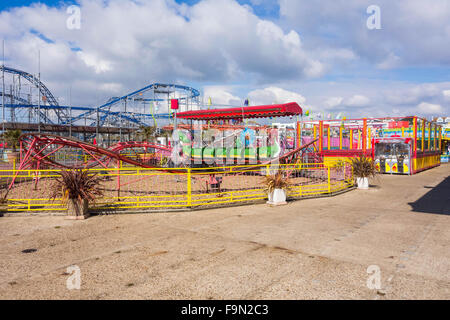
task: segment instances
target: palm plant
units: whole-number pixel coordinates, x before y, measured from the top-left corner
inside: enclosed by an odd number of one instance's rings
[[[377,172],[374,161],[370,158],[365,156],[365,155],[360,156],[362,157],[357,157],[352,159],[351,162],[353,170],[353,173],[355,177],[364,178],[373,177],[375,176]]]
[[[18,147],[19,147],[20,141],[20,136],[22,135],[22,131],[19,129],[15,129],[13,130],[9,130],[5,131],[2,135],[2,139],[6,141],[7,145],[11,148],[13,152],[16,152]]]
[[[157,127],[155,126],[142,126],[139,131],[138,134],[144,141],[148,141],[152,142],[155,140],[157,133]]]
[[[291,180],[290,182],[289,178],[285,177],[284,176],[280,170],[276,174],[272,175],[268,175],[264,177],[264,179],[263,183],[265,187],[265,192],[266,190],[269,194],[271,193],[276,189],[280,189],[284,190],[288,189],[291,185]]]
[[[87,215],[88,202],[95,202],[97,197],[101,197],[103,193],[99,183],[104,179],[96,174],[91,174],[86,170],[79,169],[77,170],[61,170],[59,173],[60,177],[57,178],[53,188],[51,198],[54,199],[61,196],[62,191],[62,198],[64,202],[68,202],[69,215],[74,216],[83,216]]]

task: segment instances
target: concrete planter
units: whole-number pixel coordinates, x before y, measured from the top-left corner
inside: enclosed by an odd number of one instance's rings
[[[274,191],[268,194],[268,199],[267,204],[274,205],[282,205],[287,203],[286,200],[286,191],[282,189],[275,189]]]
[[[358,189],[362,189],[364,190],[369,189],[369,182],[367,177],[357,177],[357,183]]]
[[[88,208],[88,201],[86,200],[81,201],[73,200],[69,199],[68,204],[68,210],[67,219],[72,220],[83,220],[89,217]]]

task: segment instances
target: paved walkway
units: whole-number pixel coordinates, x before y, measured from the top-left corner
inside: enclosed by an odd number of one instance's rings
[[[84,221],[72,221],[59,217],[0,217],[0,298],[17,298],[108,299],[112,298],[151,299],[214,299],[229,298],[252,299],[313,299],[322,298],[403,299],[450,299],[450,165],[443,165],[414,176],[380,176],[369,191],[355,190],[335,197],[296,201],[282,207],[259,205],[191,212],[97,216]],[[81,271],[81,290],[66,289],[66,267],[77,264]],[[369,289],[366,284],[369,276],[367,270],[373,264],[381,271],[381,289]],[[20,251],[35,247],[36,252],[24,253]]]

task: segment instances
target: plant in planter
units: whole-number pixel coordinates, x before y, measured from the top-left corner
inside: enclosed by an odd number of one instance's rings
[[[80,169],[76,170],[64,170],[60,171],[60,177],[56,179],[56,182],[53,186],[53,190],[51,198],[54,199],[60,196],[62,190],[62,198],[68,205],[68,219],[84,219],[88,217],[88,206],[89,202],[93,202],[98,197],[102,196],[103,193],[100,187],[100,183],[103,179],[95,174],[93,175],[85,170]]]
[[[363,156],[355,158],[351,160],[353,173],[356,178],[357,186],[358,184],[358,189],[369,189],[369,182],[368,177],[375,177],[377,172],[374,161],[370,158],[363,155]]]
[[[286,204],[286,189],[288,189],[291,184],[290,180],[286,177],[283,176],[282,172],[278,171],[275,175],[269,175],[265,176],[264,181],[265,189],[268,193],[268,204],[277,205]]]
[[[8,161],[11,163],[15,161],[16,158],[17,160],[18,154],[17,149],[19,148],[20,142],[20,136],[22,135],[22,131],[18,129],[13,129],[15,130],[8,130],[3,133],[1,137],[2,140],[6,142],[7,146],[12,150],[8,153]]]

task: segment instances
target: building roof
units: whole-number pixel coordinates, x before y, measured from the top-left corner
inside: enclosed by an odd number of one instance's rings
[[[203,110],[195,110],[176,113],[177,118],[181,119],[198,120],[217,120],[238,119],[257,118],[278,117],[298,115],[302,115],[302,109],[297,103],[293,102],[289,103],[269,105],[240,107]]]

